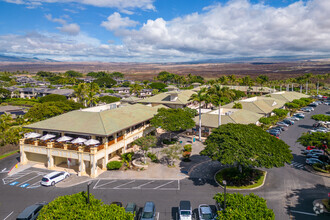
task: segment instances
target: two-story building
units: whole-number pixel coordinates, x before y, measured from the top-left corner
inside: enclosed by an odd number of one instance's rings
[[[20,141],[21,163],[25,164],[29,161],[43,163],[49,170],[61,164],[65,166],[70,161],[71,166],[76,167],[78,175],[83,175],[88,174],[92,177],[98,176],[98,169],[106,170],[106,166],[109,160],[115,156],[128,151],[132,150],[132,143],[137,139],[148,134],[155,130],[150,125],[149,121],[157,112],[157,108],[138,104],[112,109],[107,105],[73,111],[42,121],[25,126],[25,128],[33,129],[37,133],[41,135],[51,134],[56,136],[52,140],[46,141],[42,141],[38,139],[23,139]],[[86,139],[93,139],[99,141],[98,145],[87,146],[83,144],[73,144],[69,142],[58,142],[57,139],[64,136],[69,137],[73,139],[78,137]]]

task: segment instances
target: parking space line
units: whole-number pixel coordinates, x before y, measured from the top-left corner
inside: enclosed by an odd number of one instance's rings
[[[298,211],[290,210],[290,212],[294,212],[295,213],[309,215],[314,216],[318,216],[314,213],[310,213]]]
[[[106,183],[105,184],[97,185],[98,184],[100,180],[95,184],[96,185],[92,188],[94,189],[99,188],[103,186],[117,181],[118,180],[114,180]],[[96,186],[97,186],[97,187],[96,188]]]
[[[33,179],[35,179],[35,178],[40,176],[39,173],[38,175],[31,178],[25,181],[24,181],[18,185],[18,186],[23,184]]]
[[[159,186],[158,186],[152,189],[157,189],[164,186],[174,182],[175,181],[172,181],[168,182]]]
[[[150,181],[148,182],[143,184],[136,187],[132,187],[132,189],[139,189],[143,186],[144,186],[153,182],[156,182],[154,181]]]
[[[27,188],[31,188],[32,189],[37,188],[41,186],[40,183],[40,181],[38,181],[34,183],[27,187]]]
[[[5,220],[10,217],[13,213],[13,211],[5,218],[3,219]]]
[[[2,179],[4,184],[4,185],[18,179],[23,177],[33,172],[32,170],[31,172],[23,173],[19,173],[15,174],[12,176],[8,176]]]
[[[119,187],[130,184],[131,183],[136,181],[134,180],[131,181],[123,184],[122,184],[113,188],[114,189],[121,189]]]

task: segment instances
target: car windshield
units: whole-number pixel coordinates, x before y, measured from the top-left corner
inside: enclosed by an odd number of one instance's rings
[[[207,214],[202,214],[202,219],[208,220],[212,220],[213,218],[213,217],[211,213],[205,213]]]
[[[48,178],[42,178],[42,181],[47,182],[49,181]]]
[[[142,218],[152,218],[153,217],[153,213],[151,212],[144,212],[142,216]]]
[[[189,211],[182,211],[181,210],[180,215],[186,216],[190,216],[191,214],[191,212]]]

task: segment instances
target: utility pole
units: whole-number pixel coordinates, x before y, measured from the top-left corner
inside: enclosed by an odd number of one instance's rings
[[[226,210],[226,184],[227,186],[226,180],[223,180],[224,190],[224,213]]]
[[[308,82],[306,82],[306,95],[308,92]]]
[[[280,87],[280,91],[282,91],[282,84]]]
[[[300,93],[302,93],[302,85],[300,85]]]
[[[317,96],[319,93],[319,81],[317,84]]]
[[[87,204],[90,204],[90,186],[92,183],[92,181],[90,181],[89,183],[88,181],[87,188]]]
[[[292,93],[294,91],[293,82],[292,84]]]

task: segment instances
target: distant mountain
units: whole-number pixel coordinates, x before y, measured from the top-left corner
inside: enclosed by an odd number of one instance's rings
[[[56,62],[56,61],[49,59],[40,59],[35,57],[31,58],[21,57],[14,56],[10,56],[2,55],[0,53],[0,62],[41,62],[39,61],[44,62]]]

